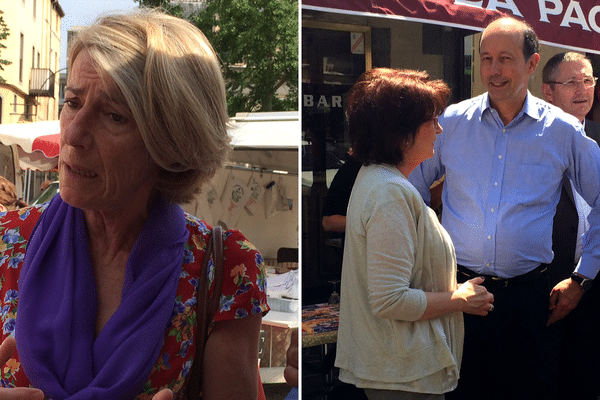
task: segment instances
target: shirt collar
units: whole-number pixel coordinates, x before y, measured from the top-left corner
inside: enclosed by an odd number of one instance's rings
[[[517,115],[513,121],[521,118],[524,113],[535,119],[538,120],[541,118],[541,111],[538,105],[538,99],[532,95],[528,90],[524,104],[521,110]],[[480,108],[480,119],[486,110],[492,110],[489,98],[489,94],[487,91],[482,97]]]
[[[535,97],[527,90],[527,94],[522,112],[537,120],[539,120],[542,116],[541,110],[539,106],[539,100]]]

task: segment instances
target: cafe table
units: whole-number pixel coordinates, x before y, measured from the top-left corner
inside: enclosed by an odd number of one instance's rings
[[[334,304],[320,303],[318,304],[306,305],[302,307],[302,348],[332,344],[337,341],[337,333],[339,321],[339,304]]]
[[[325,396],[325,393],[332,388],[334,379],[333,366],[333,362],[331,356],[335,357],[334,347],[337,340],[337,334],[339,319],[339,304],[320,303],[316,304],[306,305],[302,307],[302,340],[303,356],[310,354],[317,356],[318,362],[312,363],[303,358],[307,365],[312,364],[324,375],[324,386],[321,391],[321,395]],[[322,368],[328,364],[331,363],[329,367]]]

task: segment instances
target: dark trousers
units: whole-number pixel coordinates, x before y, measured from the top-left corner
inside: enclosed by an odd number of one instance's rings
[[[592,288],[585,293],[577,307],[562,322],[563,335],[558,380],[558,400],[595,400],[599,394],[598,390],[600,381],[600,280],[596,280]]]
[[[546,274],[531,281],[515,283],[504,288],[487,287],[489,291],[495,295],[495,309],[485,317],[476,316],[465,314],[465,332],[464,349],[458,386],[456,390],[445,395],[447,400],[528,400],[537,399],[550,400],[555,398],[560,332],[559,326],[553,325],[547,327],[549,296],[550,290]],[[459,282],[465,280],[459,275]]]

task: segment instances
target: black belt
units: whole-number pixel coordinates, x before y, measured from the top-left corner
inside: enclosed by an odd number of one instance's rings
[[[457,265],[459,281],[461,283],[467,280],[477,277],[484,277],[485,279],[483,286],[493,288],[505,288],[511,285],[532,281],[540,278],[547,269],[547,264],[540,264],[537,268],[522,275],[511,278],[502,278],[491,275],[479,274],[461,265]],[[464,277],[464,281],[460,279]]]

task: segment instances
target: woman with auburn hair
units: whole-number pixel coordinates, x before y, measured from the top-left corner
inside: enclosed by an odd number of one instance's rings
[[[184,212],[178,203],[190,201],[223,163],[229,151],[225,90],[217,56],[203,34],[189,22],[156,11],[140,10],[125,14],[107,15],[78,33],[69,55],[69,73],[61,119],[59,171],[60,191],[49,203],[6,214],[0,221],[0,268],[3,334],[0,360],[4,365],[0,398],[16,397],[64,399],[149,399],[192,398],[189,389],[201,384],[202,399],[256,399],[260,391],[257,363],[261,317],[267,310],[263,258],[239,231],[230,230],[222,234],[224,252],[222,287],[215,287],[216,258],[203,263],[212,231],[206,223]],[[204,279],[220,303],[209,328],[206,344],[200,341],[199,314],[205,306],[198,282]],[[201,370],[201,383],[192,372]]]
[[[368,71],[361,76],[348,95],[346,109],[353,154],[363,164],[354,184],[348,208],[342,274],[341,297],[336,366],[340,368],[339,379],[364,389],[368,399],[440,399],[457,385],[463,342],[463,327],[462,312],[485,315],[493,308],[493,296],[481,285],[483,278],[475,278],[458,287],[456,279],[456,260],[451,240],[439,222],[435,213],[423,201],[420,195],[407,179],[412,170],[423,161],[432,156],[436,137],[442,130],[436,119],[445,107],[451,89],[441,80],[431,80],[426,72],[380,68]]]

